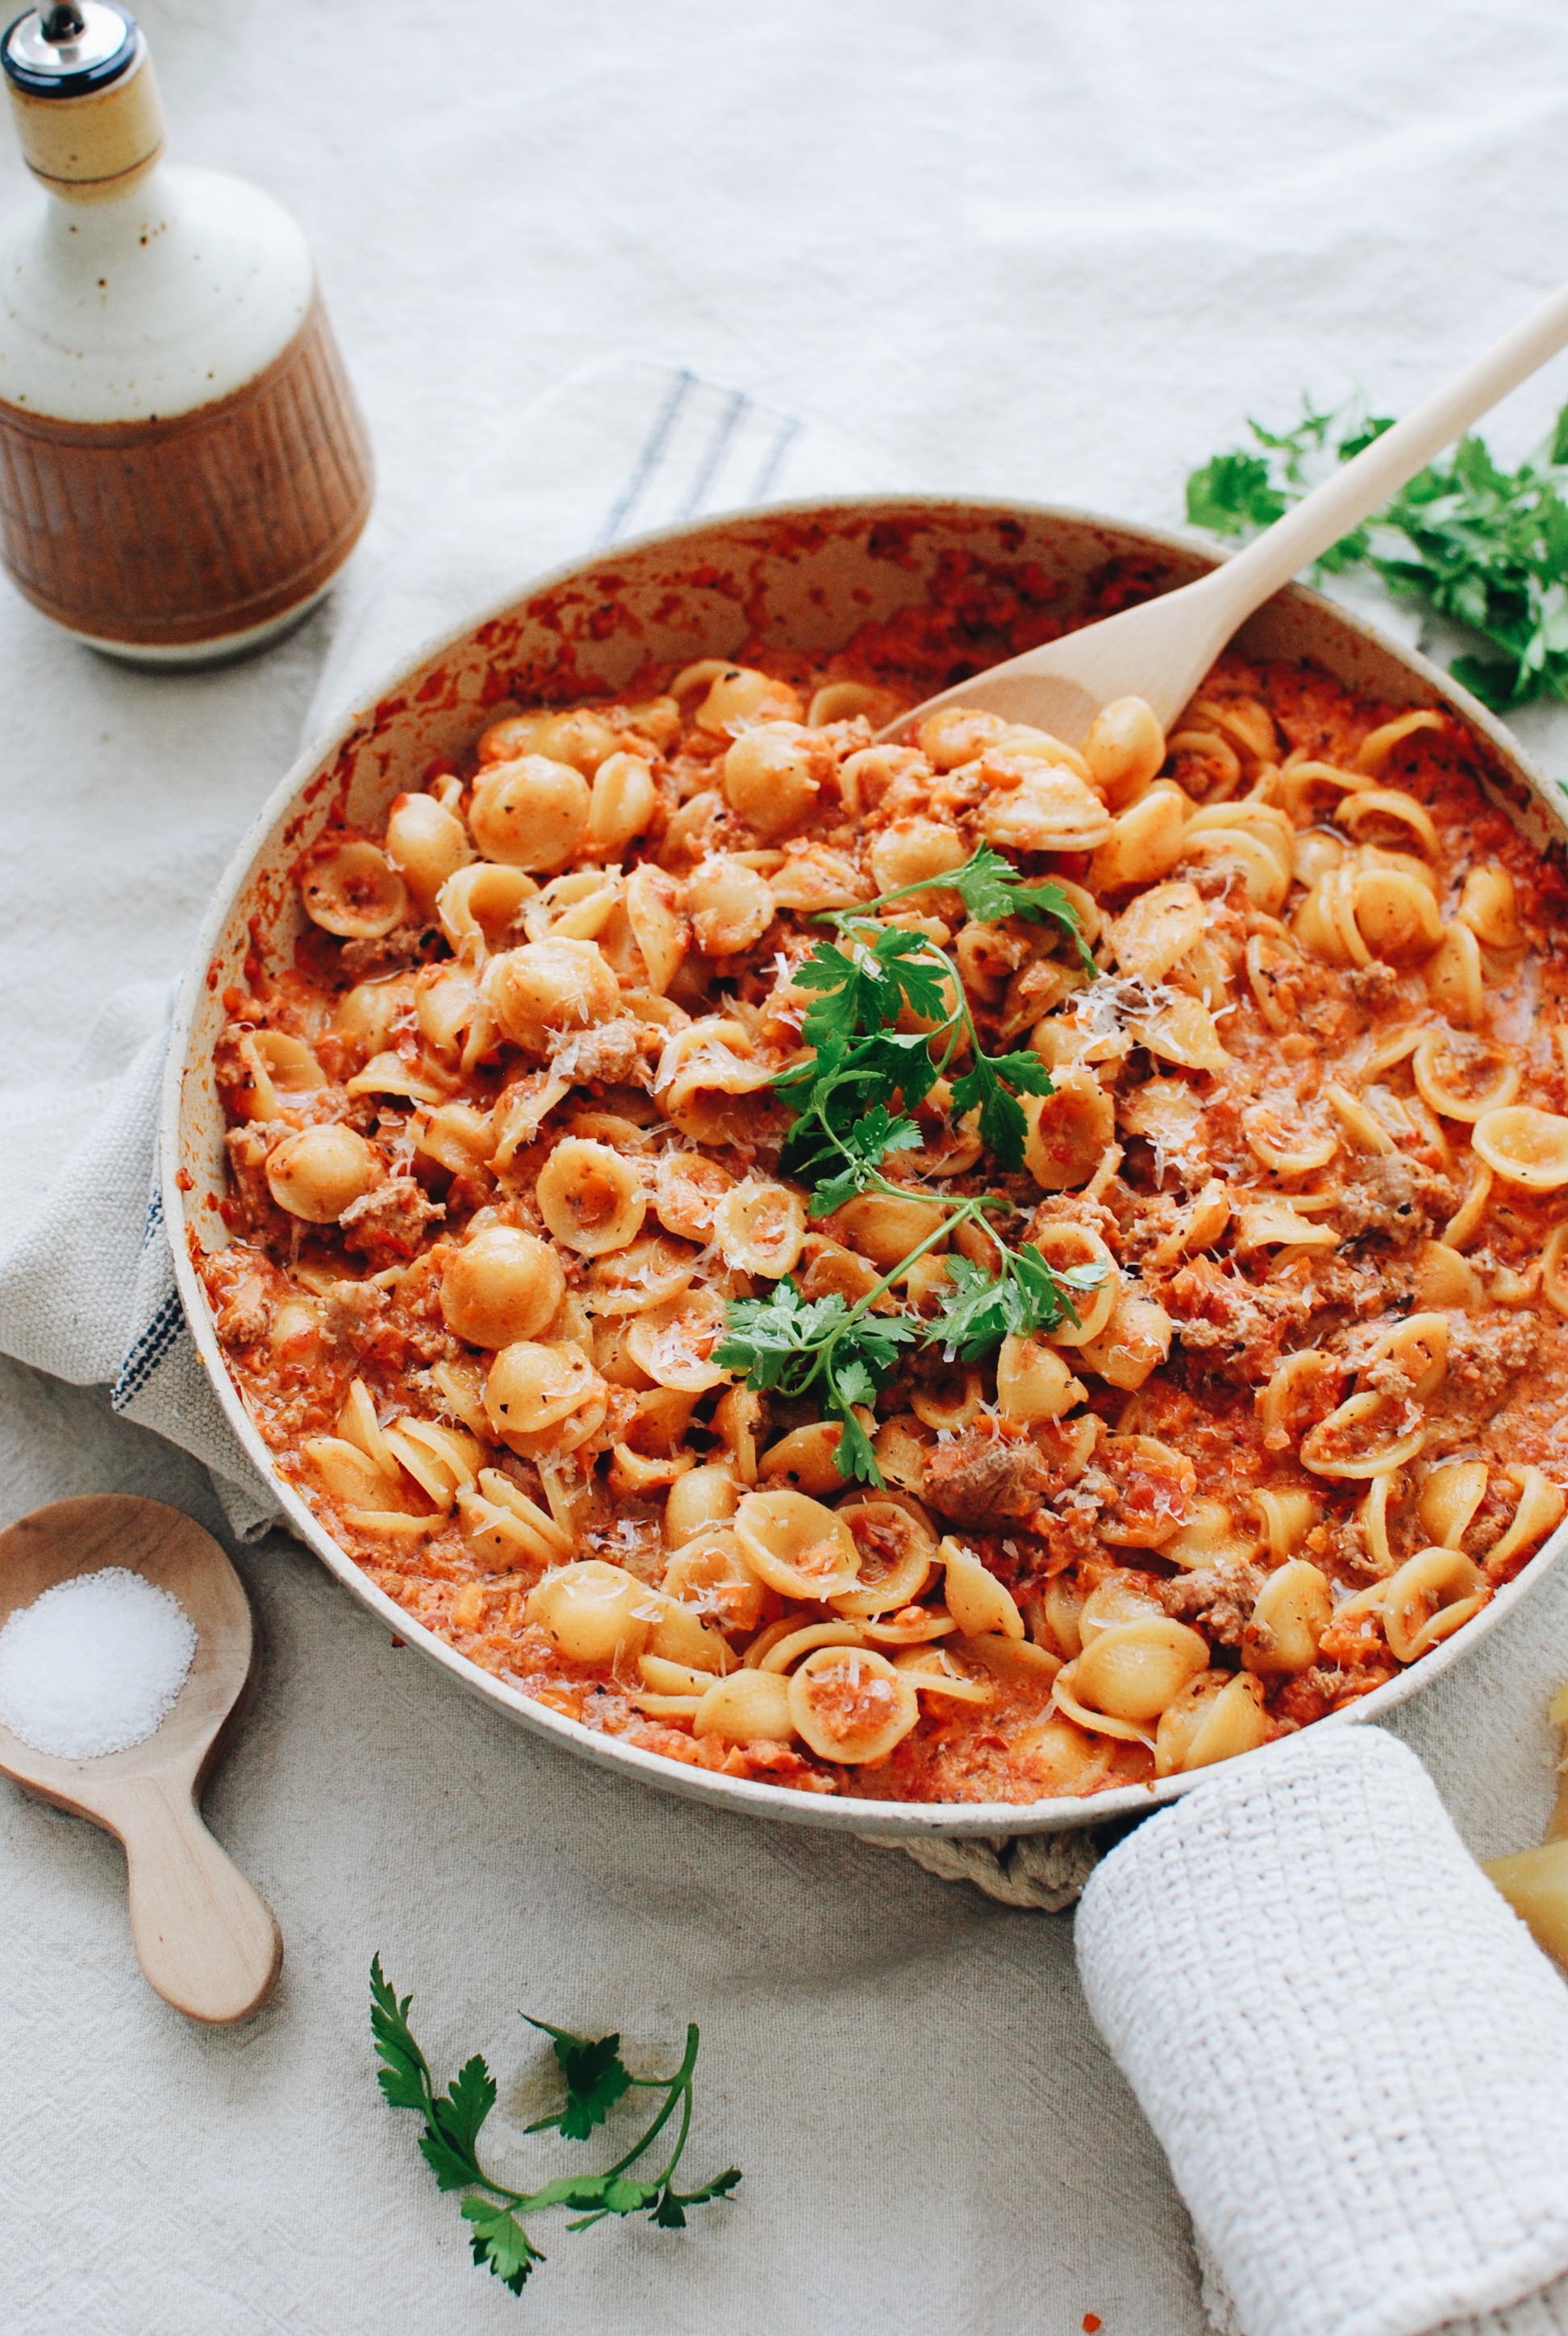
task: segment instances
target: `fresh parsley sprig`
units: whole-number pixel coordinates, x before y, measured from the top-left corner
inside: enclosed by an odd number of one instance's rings
[[[870,1406],[891,1379],[904,1347],[940,1348],[947,1360],[977,1361],[1010,1335],[1026,1336],[1078,1319],[1072,1298],[1097,1286],[1103,1270],[1093,1265],[1057,1271],[1033,1248],[1013,1251],[991,1235],[998,1263],[992,1270],[955,1253],[945,1260],[950,1288],[933,1318],[872,1313],[874,1301],[951,1227],[950,1220],[852,1307],[836,1292],[808,1302],[794,1281],[784,1280],[765,1299],[734,1300],[727,1310],[725,1338],[714,1351],[720,1367],[745,1374],[747,1385],[795,1399],[813,1393],[843,1426],[836,1455],[841,1475],[881,1485],[875,1454],[854,1409]]]
[[[950,1079],[953,1116],[978,1113],[979,1137],[1005,1169],[1023,1166],[1027,1125],[1018,1095],[1053,1093],[1048,1069],[1033,1052],[986,1053],[955,964],[927,933],[882,922],[876,912],[934,886],[930,880],[816,920],[838,930],[795,969],[792,981],[813,998],[801,1026],[807,1054],[773,1083],[796,1115],[781,1153],[781,1169],[813,1185],[808,1212],[820,1220],[864,1192],[906,1200],[913,1190],[944,1212],[940,1222],[852,1306],[838,1293],[807,1300],[794,1281],[783,1280],[765,1298],[731,1300],[714,1360],[754,1387],[796,1399],[811,1396],[842,1426],[834,1459],[843,1478],[881,1485],[873,1446],[859,1416],[891,1382],[905,1348],[940,1346],[951,1359],[973,1360],[1003,1339],[1076,1319],[1072,1295],[1099,1280],[1096,1268],[1058,1275],[1036,1251],[1011,1251],[988,1224],[997,1262],[989,1270],[957,1255],[947,1260],[950,1287],[933,1319],[877,1310],[880,1302],[927,1252],[965,1225],[1008,1205],[989,1193],[955,1195],[889,1179],[881,1165],[889,1154],[921,1148],[920,1128],[911,1115],[964,1050],[969,1064]],[[1015,914],[1060,922],[1093,968],[1071,901],[1058,885],[1027,883],[1003,857],[984,844],[964,866],[934,881],[940,889],[958,891],[972,916],[989,922]],[[907,1033],[895,1027],[906,1010],[931,1027]]]
[[[971,1034],[973,1052],[970,1068],[954,1076],[950,1083],[953,1115],[960,1121],[977,1108],[980,1139],[1004,1169],[1015,1171],[1024,1167],[1028,1123],[1018,1097],[1020,1093],[1049,1097],[1055,1087],[1043,1060],[1031,1051],[1011,1051],[998,1056],[987,1056],[973,1035],[973,1023],[966,1002],[962,1014]]]
[[[998,1248],[998,1270],[992,1272],[958,1254],[947,1259],[947,1273],[952,1288],[934,1319],[925,1327],[928,1343],[941,1348],[946,1360],[969,1363],[979,1359],[1007,1338],[1055,1329],[1065,1319],[1078,1320],[1069,1293],[1092,1290],[1101,1280],[1103,1269],[1095,1265],[1060,1270],[1051,1269],[1037,1251]]]
[[[1370,518],[1325,554],[1317,566],[1328,573],[1360,567],[1377,575],[1396,597],[1420,603],[1480,638],[1491,654],[1459,656],[1450,667],[1456,679],[1495,709],[1568,695],[1568,409],[1564,406],[1549,438],[1514,471],[1497,464],[1483,439],[1467,435],[1448,455],[1421,470]],[[1186,481],[1188,520],[1216,533],[1237,537],[1270,524],[1313,484],[1313,469],[1349,459],[1391,424],[1388,417],[1361,418],[1354,409],[1320,413],[1304,400],[1302,419],[1278,434],[1249,422],[1253,446],[1214,456]]]
[[[774,1088],[797,1115],[780,1160],[784,1170],[820,1187],[812,1213],[827,1215],[855,1192],[889,1186],[875,1174],[888,1148],[911,1148],[909,1117],[967,1047],[969,1066],[951,1077],[952,1111],[959,1119],[978,1110],[980,1138],[1005,1170],[1022,1168],[1027,1127],[1018,1095],[1051,1095],[1049,1070],[1032,1051],[987,1054],[954,962],[930,935],[883,922],[878,912],[932,886],[929,882],[900,888],[856,909],[832,911],[814,921],[834,925],[839,941],[821,943],[793,974],[794,986],[814,993],[801,1029],[809,1057],[781,1073]],[[962,868],[943,873],[940,886],[959,891],[976,918],[994,922],[1011,913],[1057,920],[1072,934],[1091,969],[1080,927],[1066,895],[1055,884],[1030,885],[991,847],[983,844]],[[907,1010],[931,1028],[905,1033],[895,1027]]]
[[[874,1031],[894,1025],[905,1008],[928,1020],[946,1021],[949,1010],[943,987],[948,963],[924,933],[894,926],[881,926],[866,916],[842,915],[842,928],[850,937],[848,949],[823,942],[794,972],[794,985],[818,993],[802,1023],[802,1043],[814,1049],[850,1039],[857,1029]]]
[[[842,1150],[849,1155],[845,1165],[816,1185],[808,1206],[813,1217],[827,1216],[867,1187],[870,1177],[888,1153],[921,1148],[922,1137],[917,1123],[906,1117],[891,1115],[884,1103],[879,1103],[835,1134]]]
[[[940,1076],[924,1034],[876,1029],[862,1034],[826,1037],[804,1061],[784,1071],[773,1084],[781,1099],[797,1114],[781,1153],[782,1170],[818,1187],[839,1173],[849,1179],[843,1197],[877,1183],[877,1163],[887,1152],[918,1148],[920,1131],[907,1115],[925,1099]],[[827,1214],[842,1201],[837,1198],[813,1209],[815,1214]]]
[[[856,1412],[873,1404],[896,1370],[901,1348],[922,1338],[924,1326],[913,1316],[872,1314],[872,1302],[891,1282],[891,1277],[852,1307],[837,1292],[807,1301],[793,1280],[782,1280],[765,1299],[732,1300],[726,1310],[725,1335],[713,1352],[719,1367],[741,1374],[748,1386],[795,1399],[813,1393],[825,1411],[840,1422],[842,1432],[834,1458],[844,1479],[882,1484],[873,1449]]]
[[[1083,934],[1081,924],[1066,893],[1053,881],[1033,881],[1026,878],[989,844],[981,843],[969,861],[957,870],[917,881],[880,897],[872,906],[881,910],[903,899],[937,890],[958,891],[971,919],[994,924],[1017,915],[1031,921],[1056,920],[1074,943],[1086,970],[1092,976],[1097,970]]]
[[[628,2091],[642,2088],[663,2095],[662,2103],[636,2146],[599,2174],[562,2176],[531,2193],[512,2190],[486,2174],[476,2155],[479,2135],[495,2103],[498,2088],[482,2055],[471,2058],[443,2092],[438,2092],[427,2063],[407,2024],[412,1997],[398,1998],[375,1956],[371,1968],[371,2029],[379,2058],[378,2080],[386,2100],[424,2118],[419,2148],[443,2191],[463,2191],[460,2211],[470,2224],[472,2257],[517,2294],[544,2255],[529,2236],[521,2217],[556,2205],[579,2211],[569,2230],[582,2231],[609,2214],[647,2214],[660,2228],[683,2229],[687,2207],[729,2196],[743,2176],[733,2167],[688,2193],[676,2190],[673,2181],[689,2134],[699,2029],[690,2024],[681,2064],[670,2078],[636,2078],[620,2060],[618,2035],[587,2039],[531,2018],[528,2023],[550,2036],[567,2089],[561,2107],[526,2130],[558,2129],[566,2139],[586,2140]],[[679,2122],[671,2153],[651,2179],[631,2172],[678,2111]]]

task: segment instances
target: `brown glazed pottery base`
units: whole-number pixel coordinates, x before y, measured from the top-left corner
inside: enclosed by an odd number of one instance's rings
[[[317,596],[348,556],[369,515],[374,474],[367,434],[318,297],[297,334],[268,367],[231,395],[170,418],[98,424],[62,421],[0,400],[0,554],[15,586],[45,617],[106,647],[177,647],[211,643],[265,626]]]

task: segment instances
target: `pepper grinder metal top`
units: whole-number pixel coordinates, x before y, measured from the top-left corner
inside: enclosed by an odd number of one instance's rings
[[[81,201],[124,193],[136,174],[151,170],[164,148],[164,127],[161,102],[145,41],[130,13],[114,0],[58,0],[58,4],[15,19],[5,34],[0,51],[24,161],[48,190]]]
[[[362,530],[372,496],[369,444],[320,302],[308,248],[294,219],[263,190],[224,174],[165,164],[163,112],[145,37],[120,0],[64,0],[15,18],[0,39],[0,61],[24,161],[44,193],[0,226],[0,553],[14,582],[43,612],[95,647],[139,663],[206,663],[257,647],[296,621],[323,595]]]
[[[44,95],[83,95],[119,78],[145,49],[133,19],[112,0],[59,0],[59,4],[16,18],[5,35],[4,63],[6,73],[18,86],[33,89]]]

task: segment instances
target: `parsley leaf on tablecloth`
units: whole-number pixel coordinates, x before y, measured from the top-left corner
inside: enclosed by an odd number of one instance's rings
[[[566,2082],[566,2098],[561,2109],[527,2127],[531,2133],[558,2127],[565,2138],[585,2140],[629,2088],[633,2079],[619,2058],[619,2036],[614,2034],[594,2040],[581,2039],[525,2013],[528,2023],[552,2038],[554,2053]]]
[[[683,2229],[687,2207],[728,2197],[742,2177],[733,2167],[688,2192],[677,2192],[673,2183],[689,2133],[699,2029],[690,2024],[681,2064],[672,2078],[637,2078],[620,2059],[618,2035],[589,2039],[531,2018],[529,2023],[550,2036],[568,2090],[561,2110],[527,2128],[531,2134],[556,2127],[568,2138],[583,2139],[633,2088],[659,2093],[663,2099],[639,2140],[602,2173],[559,2177],[533,2193],[511,2189],[486,2174],[477,2156],[478,2137],[495,2104],[498,2090],[482,2056],[471,2057],[443,2094],[437,2094],[428,2064],[407,2023],[412,1997],[398,1998],[375,1956],[371,1966],[371,2022],[382,2091],[391,2106],[413,2110],[424,2119],[419,2146],[442,2190],[464,2190],[459,2211],[470,2224],[472,2258],[517,2294],[544,2255],[528,2235],[522,2217],[551,2207],[570,2207],[580,2216],[567,2228],[579,2232],[610,2215],[645,2213],[661,2229]],[[657,2173],[646,2179],[629,2172],[678,2111],[679,2122],[672,2151]]]
[[[1316,564],[1329,574],[1359,568],[1375,574],[1396,597],[1419,604],[1475,636],[1481,654],[1462,654],[1450,664],[1454,677],[1499,711],[1543,698],[1568,698],[1568,409],[1564,406],[1549,438],[1512,471],[1496,462],[1481,437],[1467,435],[1447,454],[1425,468]],[[1256,449],[1220,453],[1188,477],[1186,516],[1193,523],[1226,536],[1242,536],[1269,524],[1311,486],[1313,467],[1349,460],[1391,424],[1388,418],[1318,413],[1309,404],[1293,429],[1278,434],[1249,423]]]

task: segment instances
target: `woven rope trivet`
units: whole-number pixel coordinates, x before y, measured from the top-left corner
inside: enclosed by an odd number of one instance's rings
[[[970,1883],[990,1897],[1010,1906],[1056,1913],[1076,1902],[1101,1854],[1101,1844],[1091,1831],[1075,1831],[1012,1837],[1003,1835],[921,1839],[917,1843],[891,1843],[874,1836],[862,1836],[875,1845],[900,1848],[925,1870],[945,1880]]]

